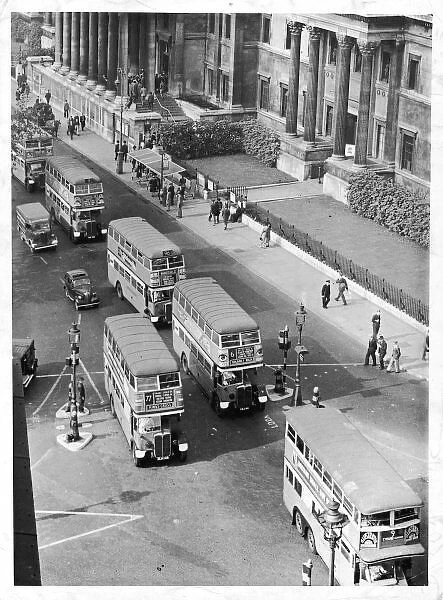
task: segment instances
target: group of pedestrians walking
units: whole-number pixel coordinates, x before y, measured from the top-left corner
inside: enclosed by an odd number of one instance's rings
[[[372,316],[371,320],[372,328],[372,333],[369,338],[367,351],[365,357],[364,366],[369,366],[369,362],[371,358],[373,368],[377,365],[377,355],[378,353],[379,367],[380,371],[385,369],[385,359],[387,352],[387,343],[383,335],[379,334],[381,323],[381,310],[376,310]],[[396,373],[400,373],[400,364],[401,350],[398,341],[395,341],[392,347],[390,361],[385,371],[389,374],[394,368]]]
[[[337,301],[342,300],[344,306],[348,305],[349,298],[349,294],[348,285],[346,280],[341,271],[339,271],[339,276],[335,282],[338,286],[338,293],[335,299]],[[330,301],[331,295],[330,279],[327,279],[324,283],[321,289],[322,307],[326,310]]]
[[[212,221],[214,226],[220,222],[220,214],[224,224],[224,230],[228,230],[228,222],[237,222],[242,214],[242,211],[240,207],[230,203],[227,199],[224,203],[220,198],[215,198],[211,203],[208,221]]]
[[[63,106],[63,115],[67,120],[67,134],[72,141],[74,135],[80,136],[80,129],[83,133],[86,125],[86,117],[83,113],[80,115],[70,115],[70,105],[66,99]],[[48,92],[45,96],[49,105],[49,101],[47,97],[50,93],[48,89]]]

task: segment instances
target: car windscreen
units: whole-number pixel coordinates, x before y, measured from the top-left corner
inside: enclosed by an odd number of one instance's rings
[[[76,278],[78,279],[74,279],[73,282],[74,287],[80,287],[90,285],[90,281],[89,278]]]

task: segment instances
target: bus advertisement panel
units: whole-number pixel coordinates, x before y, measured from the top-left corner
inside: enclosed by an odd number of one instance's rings
[[[139,312],[148,316],[153,323],[161,322],[172,323],[172,294],[175,283],[186,277],[185,262],[181,249],[153,227],[145,220],[139,217],[115,219],[109,223],[107,260],[108,264],[108,278],[111,285],[115,288],[120,299],[126,298]]]
[[[50,212],[52,220],[58,222],[69,234],[71,241],[75,243],[93,239],[101,239],[107,232],[104,222],[103,212],[105,207],[103,195],[103,186],[99,177],[76,158],[72,156],[58,156],[49,158],[46,164],[46,206]]]
[[[182,281],[176,284],[173,297],[173,342],[174,350],[180,358],[183,370],[192,374],[204,391],[218,415],[222,416],[230,409],[234,408],[240,411],[256,409],[264,410],[267,399],[262,387],[258,385],[258,369],[263,366],[263,354],[260,331],[256,322],[210,277]]]
[[[320,555],[327,564],[330,560],[331,549],[325,538],[320,516],[334,499],[339,505],[339,509],[348,519],[337,546],[335,557],[335,578],[340,585],[406,585],[422,572],[425,550],[421,542],[421,522],[422,500],[349,420],[345,415],[333,408],[304,405],[286,411],[283,499],[299,534],[306,537],[311,551]]]
[[[184,411],[184,406],[179,364],[169,350],[156,330],[146,318],[138,314],[107,317],[104,326],[104,366],[105,388],[110,400],[111,412],[119,421],[132,452],[134,464],[141,467],[143,459],[150,458],[165,460],[176,454],[181,462],[186,460],[188,446],[185,435],[174,423],[179,421]]]

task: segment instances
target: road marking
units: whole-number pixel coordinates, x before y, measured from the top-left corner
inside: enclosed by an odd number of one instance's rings
[[[92,530],[49,543],[44,545],[38,546],[38,550],[40,550],[64,543],[76,539],[90,535],[130,522],[143,518],[143,515],[130,515],[107,513],[92,513],[81,511],[40,511],[36,510],[35,514],[55,514],[72,515],[95,516],[118,517],[129,517],[116,523]]]
[[[267,414],[264,418],[264,419],[269,427],[270,428],[278,428],[278,426],[276,422],[268,415]]]
[[[83,369],[85,373],[88,378],[91,385],[99,398],[101,403],[103,404],[104,400],[94,383],[91,376],[84,365],[84,364],[81,359],[79,359],[79,363]]]
[[[428,461],[425,459],[423,459],[405,452],[396,448],[379,441],[364,434],[367,439],[371,442],[390,450],[396,452],[405,456],[410,459],[419,461],[425,464],[428,464]]]
[[[322,367],[331,366],[335,367],[342,366],[344,367],[349,366],[360,366],[363,364],[361,363],[304,363],[305,362],[301,363],[302,368],[303,367],[313,366],[318,367]],[[283,363],[281,363],[273,365],[274,364],[265,364],[266,367],[273,368],[281,367]],[[297,366],[296,363],[294,364],[287,364],[287,367],[291,367],[295,368]]]
[[[31,469],[35,468],[48,454],[51,450],[51,448],[49,448],[32,466],[31,464]]]
[[[39,258],[47,265],[48,264],[46,260],[41,256],[39,254]]]
[[[47,401],[52,394],[57,385],[64,374],[67,367],[65,364],[60,374],[58,376],[55,382],[42,402],[36,409],[32,414],[32,416],[35,416],[40,410]]]
[[[43,378],[41,379],[47,378],[51,378],[58,377],[61,375],[59,374],[48,374],[44,375],[36,375],[35,378]],[[103,371],[94,371],[89,373],[92,375],[93,374],[102,374],[105,372]],[[63,373],[63,376],[69,376],[70,378],[71,374],[69,373]]]

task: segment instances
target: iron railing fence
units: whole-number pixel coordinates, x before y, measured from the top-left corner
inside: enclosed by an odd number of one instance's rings
[[[270,223],[272,231],[299,248],[335,270],[339,270],[348,278],[402,311],[421,323],[429,325],[429,306],[420,300],[413,297],[394,285],[365,268],[331,248],[290,224],[272,214],[257,203],[248,203],[245,212],[249,217],[262,224]]]

